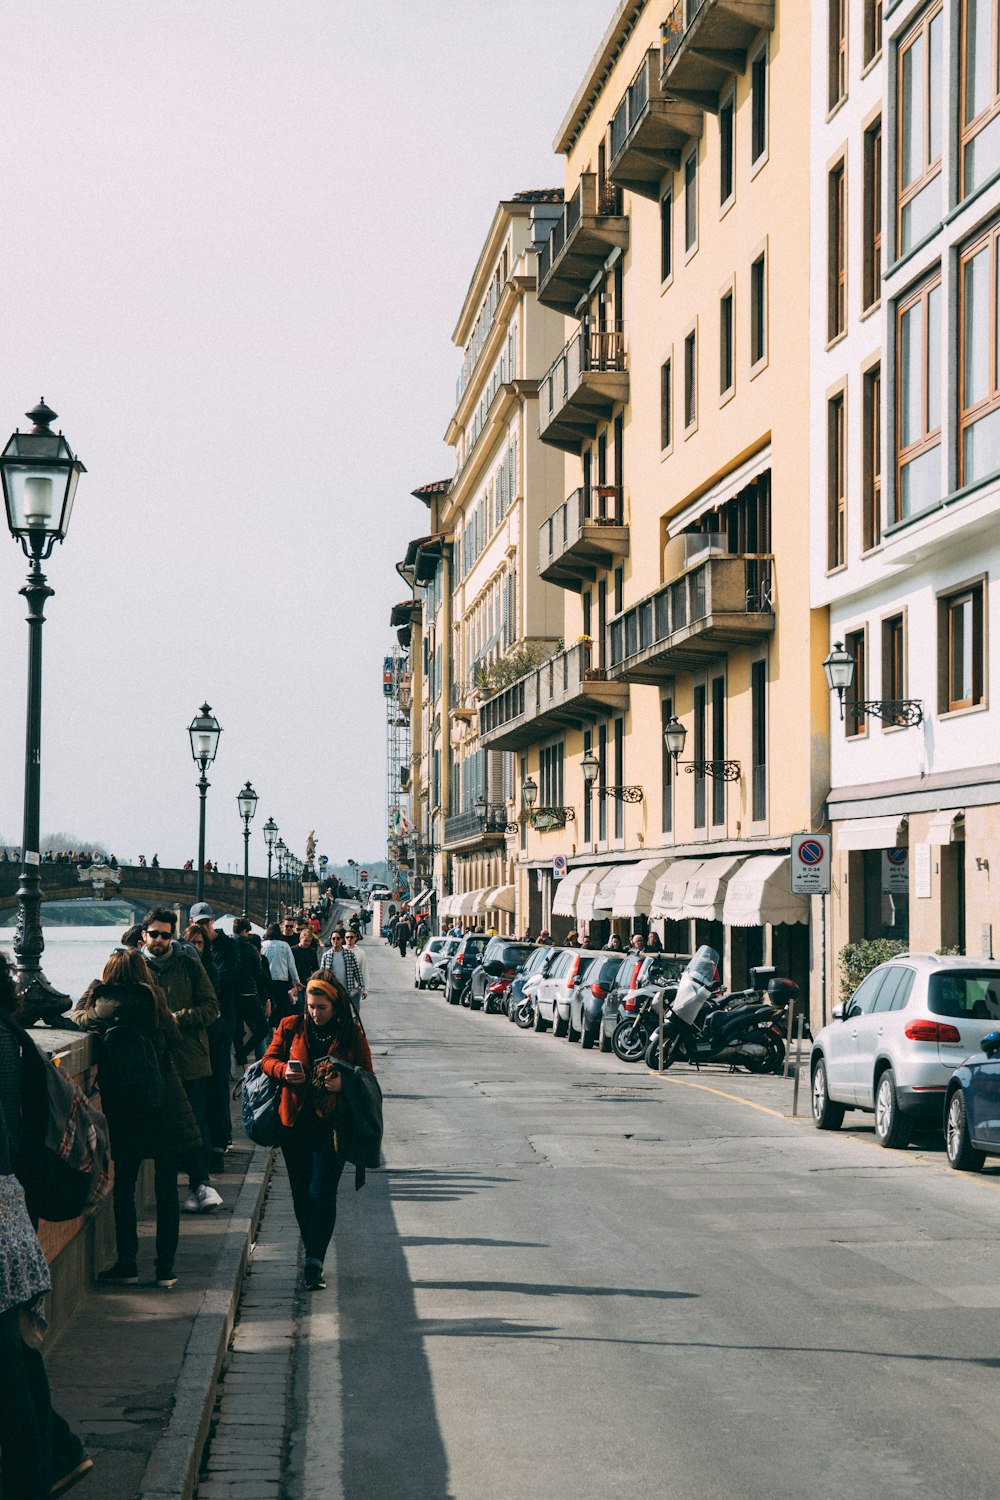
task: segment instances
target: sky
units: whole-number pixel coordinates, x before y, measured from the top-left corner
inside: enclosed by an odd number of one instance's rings
[[[260,794],[250,863],[263,870],[262,822],[270,815],[300,856],[310,829],[332,862],[380,858],[385,844],[385,723],[380,659],[393,642],[387,614],[404,592],[394,566],[428,514],[409,491],[453,471],[444,441],[460,358],[450,336],[497,201],[523,189],[562,185],[564,168],[551,143],[615,8],[614,0],[389,0],[379,5],[316,0],[4,0],[0,21],[4,84],[0,105],[0,443],[41,396],[59,413],[58,426],[85,465],[67,538],[46,567],[53,588],[44,633],[42,830],[105,843],[122,860],[156,852],[165,866],[196,856],[198,801],[186,725],[206,700],[224,728],[208,794],[207,854],[223,869],[242,867],[242,831],[235,796],[248,778]],[[21,844],[27,639],[21,588],[27,563],[10,535],[0,534],[0,841]]]

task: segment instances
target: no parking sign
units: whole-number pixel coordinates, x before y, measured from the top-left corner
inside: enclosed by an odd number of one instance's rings
[[[829,834],[798,834],[791,838],[791,889],[793,893],[808,895],[827,895],[831,889],[831,840]]]

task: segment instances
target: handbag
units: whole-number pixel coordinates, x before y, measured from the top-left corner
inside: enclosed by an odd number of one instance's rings
[[[263,1070],[261,1061],[254,1061],[247,1066],[242,1081],[242,1095],[241,1116],[245,1134],[258,1145],[269,1147],[275,1146],[279,1140],[280,1124],[278,1105],[280,1084]]]

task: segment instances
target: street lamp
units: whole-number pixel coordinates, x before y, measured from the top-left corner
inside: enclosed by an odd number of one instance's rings
[[[263,828],[263,832],[267,853],[267,873],[265,907],[265,928],[270,924],[270,903],[273,848],[278,834],[278,828],[272,817],[269,817]]]
[[[853,698],[848,700],[847,707],[856,723],[860,723],[867,715],[871,715],[894,727],[917,727],[923,722],[922,700],[897,699],[889,700],[862,700]],[[841,722],[845,716],[845,694],[854,682],[856,665],[854,656],[838,641],[822,664],[830,691],[838,694]]]
[[[673,714],[668,720],[663,730],[663,736],[666,747],[673,759],[675,768],[684,765],[686,772],[715,780],[730,782],[739,782],[741,775],[741,766],[738,759],[716,759],[681,762],[679,758],[683,752],[687,735],[687,729]]]
[[[533,778],[529,775],[522,784],[521,792],[523,805],[527,808],[529,812],[533,809],[537,802],[538,794],[538,788],[536,783]]]
[[[86,472],[61,433],[53,434],[51,424],[58,415],[41,400],[27,415],[33,424],[29,433],[12,435],[0,457],[0,468],[8,528],[30,562],[27,580],[20,592],[28,602],[29,645],[21,876],[17,893],[18,917],[14,940],[15,981],[22,1008],[21,1021],[29,1025],[39,1018],[56,1025],[68,1008],[69,997],[56,990],[43,973],[40,962],[44,947],[40,912],[41,894],[39,847],[42,659],[42,630],[45,601],[53,595],[40,565],[66,536],[80,474]]]
[[[199,826],[199,848],[196,885],[196,901],[201,902],[204,898],[205,832],[206,796],[209,785],[206,774],[207,768],[215,759],[221,728],[208,704],[204,703],[188,727],[192,756],[201,771],[197,785],[200,799]]]
[[[244,824],[244,853],[243,916],[248,917],[249,897],[249,844],[250,834],[249,825],[255,813],[258,797],[248,780],[237,798],[239,810]]]
[[[279,916],[283,914],[284,902],[284,888],[285,858],[288,852],[287,847],[283,839],[279,839],[275,845],[275,853],[278,863],[278,896]]]

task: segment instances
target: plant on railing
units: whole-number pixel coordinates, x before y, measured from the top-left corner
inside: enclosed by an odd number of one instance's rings
[[[550,649],[546,643],[537,642],[513,647],[502,657],[490,663],[479,663],[473,673],[473,684],[481,691],[489,693],[496,692],[510,685],[545,662],[551,654]]]

